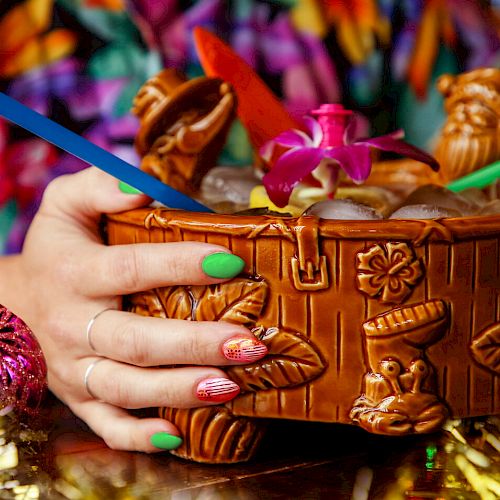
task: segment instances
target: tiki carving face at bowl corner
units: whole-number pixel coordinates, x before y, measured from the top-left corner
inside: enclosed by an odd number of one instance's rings
[[[438,87],[444,97],[447,117],[434,154],[441,164],[441,174],[447,182],[467,174],[500,158],[500,68],[481,68],[458,76],[444,75],[438,80]]]

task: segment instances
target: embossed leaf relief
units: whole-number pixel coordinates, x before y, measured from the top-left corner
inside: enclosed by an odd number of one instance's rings
[[[227,371],[230,377],[238,383],[244,392],[294,386],[311,380],[323,372],[326,366],[316,349],[307,339],[296,333],[276,328],[266,328],[256,325],[267,300],[269,286],[265,281],[246,278],[236,278],[227,283],[205,286],[180,286],[160,288],[145,293],[128,296],[128,309],[139,314],[168,318],[202,321],[227,321],[243,325],[249,328],[254,328],[254,334],[267,345],[269,352],[265,358],[249,365],[230,367]]]
[[[357,285],[359,290],[371,297],[376,298],[385,303],[402,303],[410,294],[424,273],[420,260],[416,258],[413,251],[407,243],[390,243],[374,245],[364,252],[358,252],[356,265],[357,273]]]
[[[189,459],[193,459],[200,462],[217,463],[233,463],[248,460],[255,452],[265,432],[266,424],[262,419],[258,419],[236,416],[226,407],[220,406],[210,406],[208,407],[184,409],[164,408],[160,409],[160,416],[176,425],[182,433],[184,440],[180,447],[172,451],[174,455]]]
[[[270,354],[260,362],[242,366],[232,366],[227,371],[231,379],[240,385],[243,391],[250,391],[265,390],[271,388],[279,388],[289,387],[301,384],[313,379],[322,373],[325,368],[325,364],[315,348],[308,340],[298,334],[275,328],[265,330],[261,327],[255,332],[258,337],[268,348]]]
[[[482,366],[491,371],[497,375],[500,375],[500,323],[496,323],[489,326],[473,339],[470,346],[473,358]]]
[[[263,308],[268,294],[268,284],[264,281],[260,281],[243,278],[237,278],[227,283],[205,286],[179,286],[159,288],[146,292],[130,295],[128,299],[128,309],[139,314],[159,317],[201,321],[215,321],[219,320],[232,322],[253,327]]]
[[[125,297],[124,302],[124,308],[130,311],[143,316],[149,316],[167,318],[165,310],[159,294],[156,290],[150,290]]]

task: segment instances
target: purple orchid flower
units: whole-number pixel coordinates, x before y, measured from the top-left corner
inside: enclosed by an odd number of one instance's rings
[[[304,117],[304,123],[308,133],[294,129],[286,131],[264,145],[260,152],[264,159],[269,159],[276,144],[290,149],[281,155],[272,168],[263,178],[263,182],[271,201],[280,207],[286,207],[294,187],[311,174],[320,181],[327,194],[334,193],[340,168],[356,183],[361,183],[369,176],[371,169],[371,159],[370,148],[393,152],[427,164],[434,170],[439,170],[439,165],[433,157],[416,147],[401,140],[405,133],[400,130],[380,137],[347,141],[348,132],[347,127],[340,127],[342,134],[335,139],[330,130],[325,130],[318,121],[311,117]]]

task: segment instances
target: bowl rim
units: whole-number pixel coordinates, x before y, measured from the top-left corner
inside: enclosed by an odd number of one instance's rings
[[[281,236],[294,241],[301,228],[307,226],[317,228],[318,236],[326,238],[365,240],[413,240],[416,245],[421,244],[425,241],[438,241],[450,243],[456,241],[500,236],[500,215],[471,216],[450,218],[430,219],[343,220],[323,219],[316,216],[282,217],[271,215],[243,215],[195,212],[158,207],[145,207],[114,214],[105,215],[108,222],[142,227],[146,229],[155,228],[174,231],[186,230],[196,232],[205,232],[232,235],[245,235],[249,238],[259,236]]]

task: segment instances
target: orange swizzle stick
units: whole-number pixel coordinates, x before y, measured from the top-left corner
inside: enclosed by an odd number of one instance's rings
[[[227,45],[212,33],[200,27],[195,27],[193,31],[195,46],[202,66],[207,76],[221,78],[232,85],[238,98],[237,114],[249,135],[250,141],[257,151],[263,144],[285,131],[294,128],[302,129],[301,125],[290,115],[283,105],[251,67]]]

